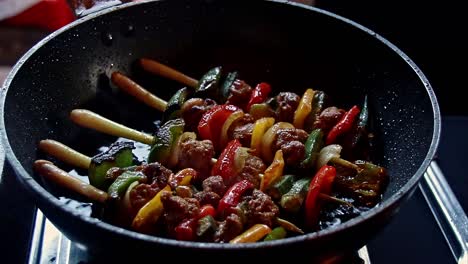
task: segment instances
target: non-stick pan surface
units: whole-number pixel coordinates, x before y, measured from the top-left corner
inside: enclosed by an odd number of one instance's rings
[[[294,254],[300,257],[309,257],[327,252],[358,248],[364,245],[388,222],[404,200],[409,197],[436,150],[440,131],[440,114],[435,96],[427,80],[414,63],[400,50],[377,34],[351,21],[322,10],[282,1],[178,1],[174,0],[128,4],[85,17],[54,33],[38,44],[19,61],[7,79],[1,94],[0,119],[1,134],[8,160],[16,171],[19,179],[41,209],[67,236],[96,252],[108,251],[115,255],[173,257],[182,254],[189,256],[210,255],[215,260],[222,256],[233,258],[262,255],[273,258],[283,254]],[[109,84],[108,75],[116,70],[129,74],[145,87],[166,100],[180,85],[142,72],[134,62],[141,57],[156,58],[191,76],[199,77],[210,67],[221,65],[228,70],[238,70],[247,83],[270,82],[276,93],[280,91],[294,91],[300,95],[308,87],[324,91],[334,100],[334,104],[347,108],[362,101],[364,94],[368,95],[374,130],[380,143],[376,162],[387,168],[391,179],[381,204],[368,212],[339,226],[314,233],[273,242],[238,245],[182,242],[140,234],[107,224],[76,210],[76,204],[65,199],[56,199],[64,193],[51,188],[32,172],[32,162],[42,155],[36,149],[38,141],[47,138],[59,140],[88,155],[95,155],[98,147],[116,140],[79,127],[71,123],[67,117],[73,108],[87,108],[126,125],[150,132],[155,128],[152,122],[160,116],[156,111],[121,93]]]

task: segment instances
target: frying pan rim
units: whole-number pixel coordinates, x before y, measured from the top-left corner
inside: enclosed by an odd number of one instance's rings
[[[297,3],[290,2],[286,0],[265,0],[277,4],[283,4],[302,8],[337,20],[342,23],[358,29],[376,39],[389,48],[408,64],[424,85],[432,105],[434,124],[432,140],[427,154],[419,168],[408,181],[397,192],[377,206],[364,213],[337,226],[311,233],[289,238],[261,243],[235,244],[204,243],[180,241],[143,234],[115,226],[101,221],[93,217],[80,215],[70,208],[60,203],[58,199],[40,185],[22,166],[9,143],[6,129],[0,129],[0,135],[5,151],[6,158],[14,170],[16,175],[33,195],[41,199],[67,214],[112,233],[152,243],[159,243],[166,246],[175,246],[198,249],[223,250],[251,249],[271,247],[288,244],[300,243],[306,240],[311,240],[322,237],[327,237],[353,227],[382,213],[413,190],[434,157],[439,143],[441,130],[441,116],[436,96],[428,80],[416,64],[402,51],[388,40],[366,27],[349,19],[328,11],[319,8]],[[7,77],[0,92],[0,128],[5,128],[4,113],[4,107],[8,89],[17,73],[23,65],[34,53],[51,40],[62,33],[80,24],[106,14],[134,6],[147,4],[151,2],[168,1],[166,0],[131,2],[99,11],[77,20],[52,33],[39,42],[26,53],[14,66]]]

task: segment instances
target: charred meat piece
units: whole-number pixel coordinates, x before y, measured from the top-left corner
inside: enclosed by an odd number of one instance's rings
[[[277,111],[278,121],[291,122],[292,122],[294,117],[294,113],[298,106],[300,101],[300,96],[294,93],[290,92],[282,92],[278,94],[276,98],[278,106]]]
[[[253,225],[258,223],[267,225],[272,227],[276,218],[279,214],[279,209],[277,205],[273,202],[270,196],[257,189],[252,192],[252,196],[248,196],[244,198],[247,203],[247,210],[246,214],[247,218],[247,225]]]
[[[153,162],[155,163],[150,163],[146,165],[138,166],[140,167],[136,169],[139,171],[141,170],[142,173],[148,177],[148,182],[154,187],[156,187],[160,189],[163,189],[167,184],[169,177],[172,173],[173,172],[162,165],[158,162]]]
[[[181,110],[181,115],[185,122],[185,127],[186,131],[197,131],[197,127],[200,120],[203,114],[217,104],[214,100],[207,98],[208,99],[197,98],[193,98],[188,100],[182,105]]]
[[[243,232],[243,224],[241,219],[238,215],[234,214],[230,214],[224,221],[220,222],[217,231],[215,232],[214,239],[215,242],[228,242],[235,237]]]
[[[253,128],[254,126],[254,120],[251,116],[250,114],[245,114],[243,117],[233,123],[230,128],[228,132],[229,138],[232,139],[238,139],[242,145],[247,147],[250,146]]]
[[[133,210],[136,212],[155,196],[160,190],[157,186],[146,184],[139,184],[133,188],[130,192],[130,202]]]
[[[214,206],[215,207],[218,205],[219,201],[222,198],[217,193],[210,191],[201,191],[194,194],[194,198],[195,198],[199,201],[200,205],[210,204]]]
[[[212,142],[208,140],[204,140],[200,141],[192,139],[188,139],[180,143],[179,158],[179,168],[191,168],[195,169],[198,173],[197,180],[201,181],[205,179],[209,176],[211,169],[211,160],[215,154],[214,148]]]
[[[323,110],[320,114],[318,118],[315,122],[313,126],[314,129],[318,128],[322,129],[323,133],[326,134],[332,129],[334,125],[338,123],[338,122],[345,113],[345,110],[341,109],[337,109],[339,108],[332,106],[334,107],[329,107]]]
[[[292,166],[296,166],[304,159],[305,153],[305,148],[304,143],[308,136],[307,132],[301,129],[291,128],[278,129],[275,145],[275,151],[281,149],[283,153],[286,164]]]
[[[230,94],[228,98],[226,103],[234,105],[244,109],[249,101],[252,92],[252,88],[248,84],[241,80],[237,79],[236,79],[230,88]]]
[[[183,198],[178,196],[174,196],[171,192],[165,192],[161,194],[161,201],[163,205],[164,209],[164,218],[166,223],[170,230],[184,220],[189,219],[196,217],[199,213],[200,205],[197,199],[193,198]]]
[[[206,179],[202,182],[203,191],[207,191],[216,193],[217,194],[220,196],[224,195],[224,194],[227,189],[226,185],[225,185],[222,177],[220,176],[211,176]]]
[[[252,183],[257,188],[260,184],[260,178],[259,174],[264,172],[266,168],[266,166],[263,161],[263,160],[257,157],[252,155],[248,155],[248,157],[246,158],[244,166],[234,179],[234,181],[230,184],[244,180],[247,180]]]

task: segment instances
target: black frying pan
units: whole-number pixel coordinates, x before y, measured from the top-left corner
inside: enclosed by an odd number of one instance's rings
[[[86,246],[93,252],[109,252],[116,256],[126,255],[131,258],[148,255],[156,261],[166,257],[190,256],[195,257],[205,256],[204,260],[222,260],[260,256],[273,259],[284,254],[298,259],[347,250],[354,250],[366,244],[391,218],[405,200],[409,198],[432,158],[437,146],[440,130],[440,114],[435,96],[427,80],[414,63],[396,47],[375,33],[353,22],[322,10],[281,1],[177,1],[173,0],[128,4],[90,15],[54,33],[31,49],[17,64],[7,79],[1,94],[0,119],[1,135],[8,161],[16,171],[18,178],[47,217],[71,239]],[[362,101],[364,94],[368,94],[375,132],[380,142],[380,151],[376,161],[388,169],[391,181],[380,205],[358,217],[336,227],[306,235],[272,242],[239,245],[180,242],[136,233],[107,224],[85,214],[56,197],[62,194],[56,190],[52,192],[32,171],[32,161],[43,156],[35,150],[40,139],[51,138],[63,142],[88,155],[95,155],[98,146],[108,144],[115,139],[73,125],[67,117],[73,108],[86,108],[129,126],[148,131],[153,130],[152,121],[161,116],[158,112],[119,92],[110,85],[108,77],[112,71],[118,70],[129,74],[145,87],[166,100],[181,85],[142,72],[133,62],[142,57],[151,57],[164,62],[191,76],[198,77],[207,69],[216,65],[222,65],[229,70],[238,70],[248,83],[269,82],[278,91],[283,90],[294,91],[300,94],[308,87],[324,90],[336,104],[347,108]]]

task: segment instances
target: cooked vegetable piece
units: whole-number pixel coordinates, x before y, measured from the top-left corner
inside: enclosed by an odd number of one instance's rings
[[[267,189],[278,180],[283,174],[284,167],[285,163],[283,159],[283,154],[281,150],[277,150],[275,154],[273,161],[270,166],[266,169],[262,178],[261,179],[260,189],[261,191],[265,191]]]
[[[304,128],[308,133],[316,128],[315,125],[321,113],[325,107],[326,101],[326,96],[325,92],[321,91],[315,91],[314,96],[312,103],[312,109],[308,116],[306,118],[304,122]]]
[[[133,156],[132,149],[134,149],[134,144],[130,142],[115,142],[105,151],[95,156],[91,159],[91,163],[88,171],[88,175],[90,183],[94,186],[101,189],[107,189],[111,182],[106,178],[106,174],[109,169],[113,167],[125,168],[133,165]]]
[[[271,87],[268,83],[262,82],[256,86],[252,92],[250,99],[246,107],[246,111],[250,111],[252,105],[262,103],[266,100],[268,96],[271,91]]]
[[[305,202],[305,225],[310,229],[316,228],[320,211],[321,205],[319,199],[319,193],[330,194],[333,182],[336,176],[336,169],[331,166],[326,165],[321,167],[314,177],[310,183],[307,194]]]
[[[252,133],[251,142],[251,146],[250,146],[253,152],[257,155],[261,152],[262,146],[262,141],[265,133],[267,129],[268,129],[273,125],[275,121],[274,118],[266,117],[258,119],[255,123],[254,126]]]
[[[229,188],[221,199],[218,204],[217,213],[220,215],[224,215],[229,212],[230,209],[238,205],[243,194],[249,190],[254,188],[254,185],[250,182],[246,180],[242,180],[242,181],[236,183]]]
[[[366,161],[359,160],[352,164],[359,168],[358,170],[354,170],[354,174],[346,174],[342,172],[338,173],[336,180],[336,185],[337,189],[344,193],[348,194],[355,198],[359,204],[369,207],[375,206],[383,192],[388,181],[388,176],[384,168]]]
[[[228,136],[228,132],[232,125],[238,120],[244,117],[244,113],[242,110],[238,110],[238,111],[233,112],[226,120],[222,126],[219,145],[221,146],[225,146],[228,142],[229,140]]]
[[[241,109],[233,105],[215,105],[215,106],[203,114],[198,126],[198,131],[201,138],[211,140],[216,150],[220,150],[223,146],[219,144],[220,140],[221,130],[224,123],[228,118],[231,114]]]
[[[208,215],[199,219],[198,222],[196,231],[196,235],[199,237],[202,237],[209,233],[213,233],[215,232],[217,228],[217,224],[215,220],[212,215]]]
[[[318,158],[316,164],[318,169],[319,168],[320,168],[327,164],[332,158],[339,158],[342,148],[339,144],[333,144],[331,145],[326,146],[320,150]]]
[[[305,158],[301,163],[301,167],[306,168],[314,168],[315,164],[323,145],[323,134],[321,130],[322,129],[314,129],[309,135],[305,143]]]
[[[237,140],[231,140],[227,145],[213,166],[211,175],[220,175],[225,182],[229,182],[235,175],[237,171],[235,169],[235,159],[236,153],[241,146],[240,142]]]
[[[163,123],[167,121],[172,119],[179,118],[181,114],[181,110],[182,106],[189,98],[191,91],[187,88],[182,88],[177,91],[170,99],[167,104],[167,106],[165,110],[164,111],[162,121]]]
[[[164,209],[161,200],[161,196],[162,192],[169,191],[171,190],[170,186],[168,185],[160,191],[147,203],[139,210],[132,223],[132,228],[137,231],[145,233],[148,233],[152,231],[155,223],[156,223],[163,212]]]
[[[283,175],[278,181],[268,188],[267,188],[266,192],[275,200],[278,200],[291,189],[295,181],[295,176],[290,174],[286,175]]]
[[[289,191],[281,197],[280,204],[283,209],[288,212],[295,213],[297,213],[300,209],[302,205],[308,190],[309,184],[311,180],[310,178],[303,178],[298,180],[297,180]]]
[[[314,96],[315,91],[311,89],[307,89],[304,94],[294,114],[294,119],[293,123],[296,128],[302,129],[304,125],[304,122],[307,116],[311,113],[312,109],[312,103]]]
[[[269,241],[281,239],[286,237],[287,233],[285,229],[284,228],[280,226],[273,229],[264,239],[264,241]]]
[[[247,243],[256,242],[258,241],[271,232],[271,228],[266,225],[262,224],[256,224],[250,228],[243,233],[231,240],[229,243]]]
[[[295,127],[291,124],[286,122],[277,122],[267,130],[262,138],[261,148],[262,150],[261,155],[262,153],[262,158],[267,162],[271,162],[273,159],[273,143],[275,140],[277,135],[277,131],[280,129],[287,128],[293,128]]]
[[[355,105],[349,111],[345,113],[341,119],[331,130],[328,134],[326,139],[326,143],[327,145],[332,144],[335,142],[338,137],[339,136],[351,130],[354,123],[360,111],[359,107]]]
[[[265,103],[260,103],[262,104],[253,104],[250,108],[249,114],[251,115],[254,120],[257,120],[266,117],[275,117],[275,115],[276,115],[274,111],[269,105]]]
[[[198,97],[206,97],[217,98],[218,96],[220,78],[221,80],[222,67],[217,67],[210,69],[199,81],[197,86],[195,89],[197,98]]]
[[[138,171],[126,171],[119,176],[118,176],[116,180],[112,183],[108,189],[108,193],[111,198],[114,199],[118,199],[122,197],[129,186],[134,182],[147,179],[146,178],[146,176],[142,173]]]
[[[225,102],[229,96],[230,94],[230,89],[234,82],[238,77],[238,72],[229,72],[223,81],[220,89],[220,96],[222,100],[222,102]]]
[[[176,158],[178,157],[173,157],[173,152],[177,146],[178,138],[182,135],[185,123],[182,119],[178,118],[179,119],[170,120],[160,127],[156,133],[154,137],[155,141],[150,151],[148,158],[148,162],[151,163],[156,161],[161,163],[166,166],[172,167],[176,165],[177,161]]]

